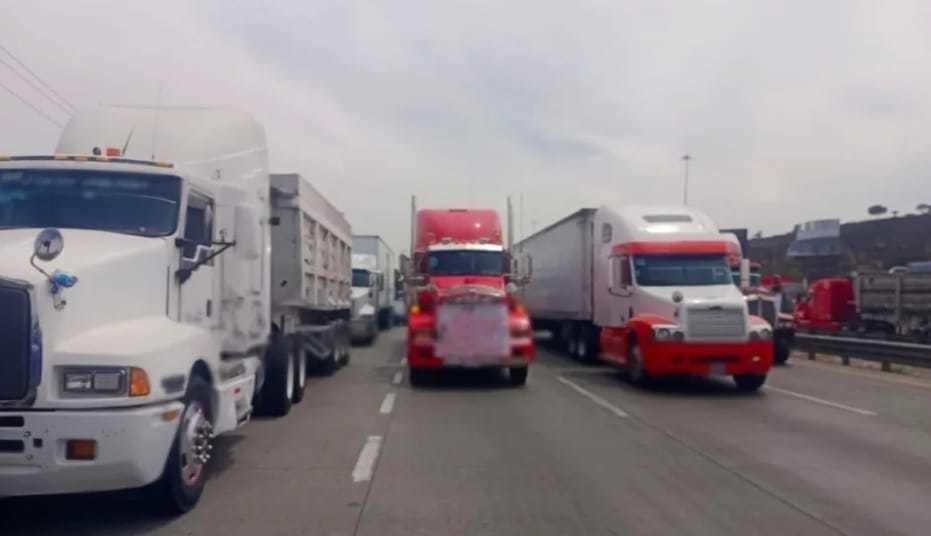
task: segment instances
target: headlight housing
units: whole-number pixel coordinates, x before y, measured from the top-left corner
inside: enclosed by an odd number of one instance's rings
[[[68,367],[62,372],[61,381],[61,391],[64,396],[144,396],[150,394],[150,387],[148,377],[144,370],[133,367]]]
[[[653,337],[656,342],[679,342],[684,340],[684,332],[676,325],[655,325],[653,328]]]
[[[750,332],[750,341],[756,341],[760,340],[764,341],[768,341],[772,339],[772,331],[768,326],[766,326],[755,328]]]

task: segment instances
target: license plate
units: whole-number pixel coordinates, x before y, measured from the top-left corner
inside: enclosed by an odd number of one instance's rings
[[[716,376],[725,375],[727,374],[726,367],[726,363],[711,363],[709,367],[709,375]]]

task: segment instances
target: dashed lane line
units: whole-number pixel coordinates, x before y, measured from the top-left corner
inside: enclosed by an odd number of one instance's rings
[[[383,438],[380,436],[369,436],[360,453],[359,457],[352,473],[352,478],[355,483],[369,481],[372,477],[382,444]]]
[[[397,371],[394,376],[392,382],[394,385],[398,385],[402,382],[403,378],[403,372],[401,371]]]
[[[812,396],[784,389],[769,385],[764,385],[764,389],[805,400],[830,407],[866,416],[878,416],[876,412],[847,405],[830,401]]]
[[[562,376],[558,376],[557,380],[566,385],[587,398],[597,405],[605,409],[619,418],[628,418],[629,414],[620,408],[616,406],[599,396],[585,389],[573,382]]]
[[[392,392],[387,394],[384,399],[381,405],[380,409],[380,413],[386,415],[391,413],[393,409],[396,397],[396,394]]]

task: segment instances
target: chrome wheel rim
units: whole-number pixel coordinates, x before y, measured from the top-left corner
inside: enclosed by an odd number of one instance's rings
[[[213,437],[213,428],[206,413],[205,406],[199,401],[195,400],[190,402],[185,410],[181,425],[180,468],[181,478],[186,486],[194,486],[202,479],[204,469],[211,456],[212,445],[210,441]]]

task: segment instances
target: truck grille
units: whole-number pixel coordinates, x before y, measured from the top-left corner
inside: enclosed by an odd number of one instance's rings
[[[502,303],[454,303],[456,304],[444,303],[438,308],[436,354],[442,357],[501,357],[510,355],[510,344],[508,324],[507,307]]]
[[[706,339],[710,340],[739,339],[746,337],[744,313],[742,309],[713,307],[693,307],[688,310],[687,325],[689,339]]]
[[[23,289],[0,287],[0,400],[19,400],[25,398],[29,390],[30,352],[30,314],[28,293]]]

